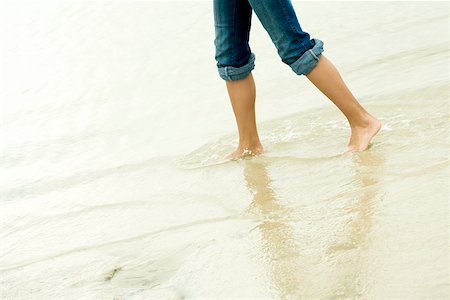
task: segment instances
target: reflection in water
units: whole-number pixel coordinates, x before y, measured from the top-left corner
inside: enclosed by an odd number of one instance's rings
[[[353,180],[346,197],[349,202],[345,209],[345,213],[348,217],[348,221],[342,231],[343,235],[328,248],[327,254],[331,257],[335,267],[331,294],[337,296],[356,297],[360,297],[368,294],[368,289],[370,289],[371,281],[368,275],[369,260],[370,236],[372,232],[373,222],[372,218],[377,201],[381,195],[380,184],[381,172],[384,165],[384,157],[377,153],[369,150],[364,152],[356,153],[352,156],[353,166]]]
[[[257,227],[260,231],[263,243],[262,248],[262,253],[269,269],[273,282],[273,284],[282,298],[298,293],[301,277],[300,258],[299,260],[300,253],[294,237],[293,230],[288,223],[289,214],[288,209],[279,203],[271,186],[271,181],[268,175],[267,168],[267,163],[261,161],[257,159],[245,160],[245,178],[248,188],[253,195],[253,200],[247,210],[252,213],[261,218],[261,222]]]
[[[263,28],[256,25],[254,37],[267,71],[260,70],[259,115],[267,120],[259,124],[268,154],[234,166],[234,162],[221,164],[220,158],[236,145],[236,132],[229,123],[228,98],[210,60],[211,6],[207,1],[145,1],[133,2],[61,1],[41,2],[0,1],[0,38],[3,46],[0,58],[0,121],[0,299],[207,299],[449,299],[449,85],[449,2],[389,1],[328,2],[302,1],[302,15],[309,18],[311,27],[333,38],[335,57],[346,70],[347,79],[384,126],[370,151],[345,157],[336,156],[348,138],[346,118],[306,82],[282,70]],[[338,18],[329,18],[330,13],[347,16],[345,24]],[[250,218],[239,214],[250,204]],[[207,116],[216,116],[225,109],[226,114],[208,122]],[[254,230],[246,237],[250,225]],[[185,50],[180,57],[180,44]]]
[[[247,187],[253,195],[252,201],[247,210],[261,220],[257,227],[261,233],[262,247],[261,252],[276,290],[281,299],[289,299],[312,294],[318,296],[358,297],[366,293],[370,281],[367,277],[369,238],[372,226],[372,218],[375,202],[380,193],[379,173],[384,163],[384,158],[375,152],[367,151],[353,155],[353,177],[352,184],[346,194],[344,201],[349,204],[343,210],[349,221],[342,224],[342,235],[337,237],[330,233],[324,232],[317,238],[330,237],[334,238],[327,241],[329,245],[325,254],[326,258],[319,259],[317,263],[326,263],[331,269],[329,275],[318,272],[318,269],[325,270],[327,266],[308,264],[308,258],[302,255],[290,220],[295,221],[294,212],[279,202],[271,184],[271,180],[268,173],[268,162],[258,158],[245,160],[244,175]],[[307,271],[311,267],[317,269]],[[326,277],[328,279],[325,285],[324,281]]]

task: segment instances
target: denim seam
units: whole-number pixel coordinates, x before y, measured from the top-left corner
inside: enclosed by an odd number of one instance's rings
[[[319,59],[312,50],[312,49],[307,50],[309,51],[312,56],[313,56],[316,61],[320,60]]]
[[[248,16],[248,21],[247,32],[248,42],[247,42],[250,53],[251,53],[251,46],[249,45],[250,35],[251,28],[252,14],[253,11],[250,5],[250,12]]]
[[[323,51],[323,42],[315,38],[311,40],[314,42],[313,48],[303,54],[297,61],[290,65],[290,66],[295,73],[299,75],[306,75],[316,66]]]
[[[236,38],[236,28],[235,30],[236,22],[236,1],[238,0],[233,0],[233,14],[232,18],[233,22],[233,39],[231,47],[231,62],[234,63],[234,46],[233,48]],[[226,69],[227,73],[227,76],[230,77],[228,74],[228,69]]]

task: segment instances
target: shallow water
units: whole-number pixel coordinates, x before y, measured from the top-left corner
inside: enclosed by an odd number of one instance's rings
[[[259,129],[266,154],[250,159],[221,163],[219,158],[236,146],[235,124],[223,81],[218,76],[214,63],[212,2],[87,2],[71,3],[44,2],[0,4],[1,69],[0,246],[0,299],[449,299],[449,4],[445,2],[293,2],[302,25],[312,36],[325,40],[324,53],[334,62],[361,104],[384,124],[366,152],[344,153],[350,130],[343,115],[304,78],[297,77],[281,60],[254,14],[250,44],[256,55],[257,113]]]

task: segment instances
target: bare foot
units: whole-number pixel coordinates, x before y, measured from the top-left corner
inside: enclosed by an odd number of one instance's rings
[[[259,155],[263,153],[263,149],[262,145],[258,145],[260,146],[252,147],[238,147],[236,150],[229,154],[225,156],[225,159],[230,160],[234,160],[241,159],[253,156]]]
[[[373,137],[378,133],[381,128],[381,122],[374,117],[371,116],[363,126],[351,126],[351,136],[347,148],[349,153],[350,152],[363,151],[367,149]]]

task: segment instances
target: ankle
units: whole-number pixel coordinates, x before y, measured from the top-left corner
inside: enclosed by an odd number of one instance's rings
[[[239,141],[239,145],[238,147],[242,149],[245,148],[251,148],[249,149],[257,148],[262,146],[258,136],[253,138],[247,139],[240,139]]]
[[[244,145],[239,144],[238,149],[240,152],[250,150],[251,152],[258,153],[262,151],[263,150],[263,146],[259,143],[260,144]]]
[[[362,128],[370,126],[374,119],[374,117],[367,113],[363,113],[365,114],[362,114],[356,118],[352,119],[348,119],[349,123],[351,128],[355,128],[360,127],[358,128],[364,127]]]
[[[262,153],[263,149],[263,147],[261,143],[259,142],[254,142],[252,143],[240,143],[238,147],[238,151],[241,152],[249,151],[252,153],[257,154]]]

